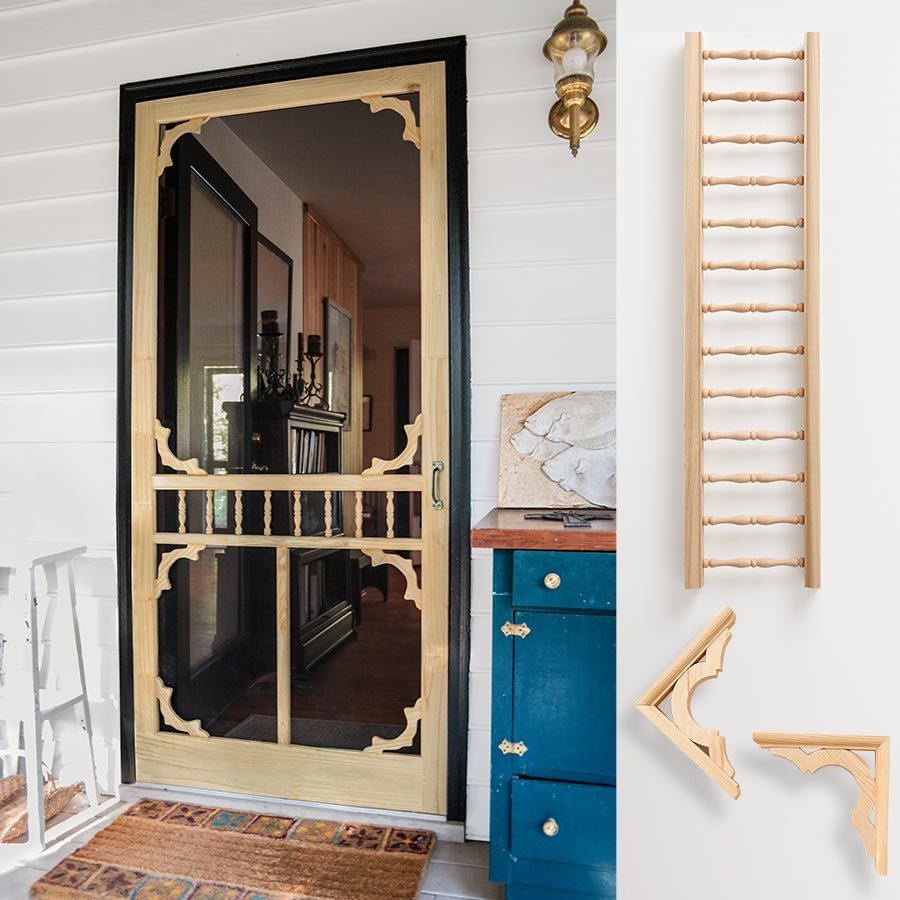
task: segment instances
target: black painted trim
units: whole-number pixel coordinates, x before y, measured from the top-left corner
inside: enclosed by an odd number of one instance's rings
[[[198,73],[122,85],[120,91],[118,296],[117,489],[116,493],[119,602],[121,749],[122,782],[134,783],[135,773],[131,591],[131,371],[130,367],[133,223],[134,135],[136,105],[143,101],[194,93],[378,68],[444,61],[447,95],[451,431],[450,576],[450,622],[447,817],[460,822],[466,814],[466,788],[470,583],[470,378],[468,252],[466,39],[460,36]]]

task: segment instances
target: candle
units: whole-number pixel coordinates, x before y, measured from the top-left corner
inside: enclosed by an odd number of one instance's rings
[[[316,334],[309,334],[307,337],[307,353],[314,356],[321,356],[322,354],[321,336]]]
[[[303,350],[303,333],[298,331],[297,336],[297,340],[296,347],[298,367],[302,364]]]
[[[264,310],[260,312],[261,322],[261,333],[280,333],[277,310]]]

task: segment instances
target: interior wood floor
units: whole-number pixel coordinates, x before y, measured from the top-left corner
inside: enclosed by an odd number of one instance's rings
[[[405,726],[404,707],[413,705],[421,694],[421,614],[412,602],[404,599],[405,578],[391,565],[387,573],[387,601],[363,599],[362,618],[357,637],[336,650],[303,675],[302,686],[293,688],[291,702],[291,717]],[[222,736],[250,715],[276,716],[276,697],[273,683],[250,686],[209,728],[211,735]]]

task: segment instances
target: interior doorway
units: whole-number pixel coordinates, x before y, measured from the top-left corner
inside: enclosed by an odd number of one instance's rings
[[[468,580],[450,572],[450,547],[458,488],[449,424],[460,398],[451,396],[449,298],[460,290],[450,280],[446,61],[134,101],[133,265],[130,275],[131,360],[129,640],[134,650],[134,777],[141,781],[460,816],[460,720],[459,661],[467,649],[451,632],[464,610],[451,610],[451,589]],[[406,350],[406,423],[397,422],[397,350]]]

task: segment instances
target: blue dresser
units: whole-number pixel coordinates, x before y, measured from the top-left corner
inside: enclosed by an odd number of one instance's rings
[[[542,521],[540,530],[512,528],[523,519],[520,511],[496,511],[473,531],[473,546],[494,548],[493,675],[490,878],[506,885],[506,900],[580,900],[615,897],[615,637],[615,524],[604,522],[573,535]],[[509,528],[495,527],[505,519]]]

